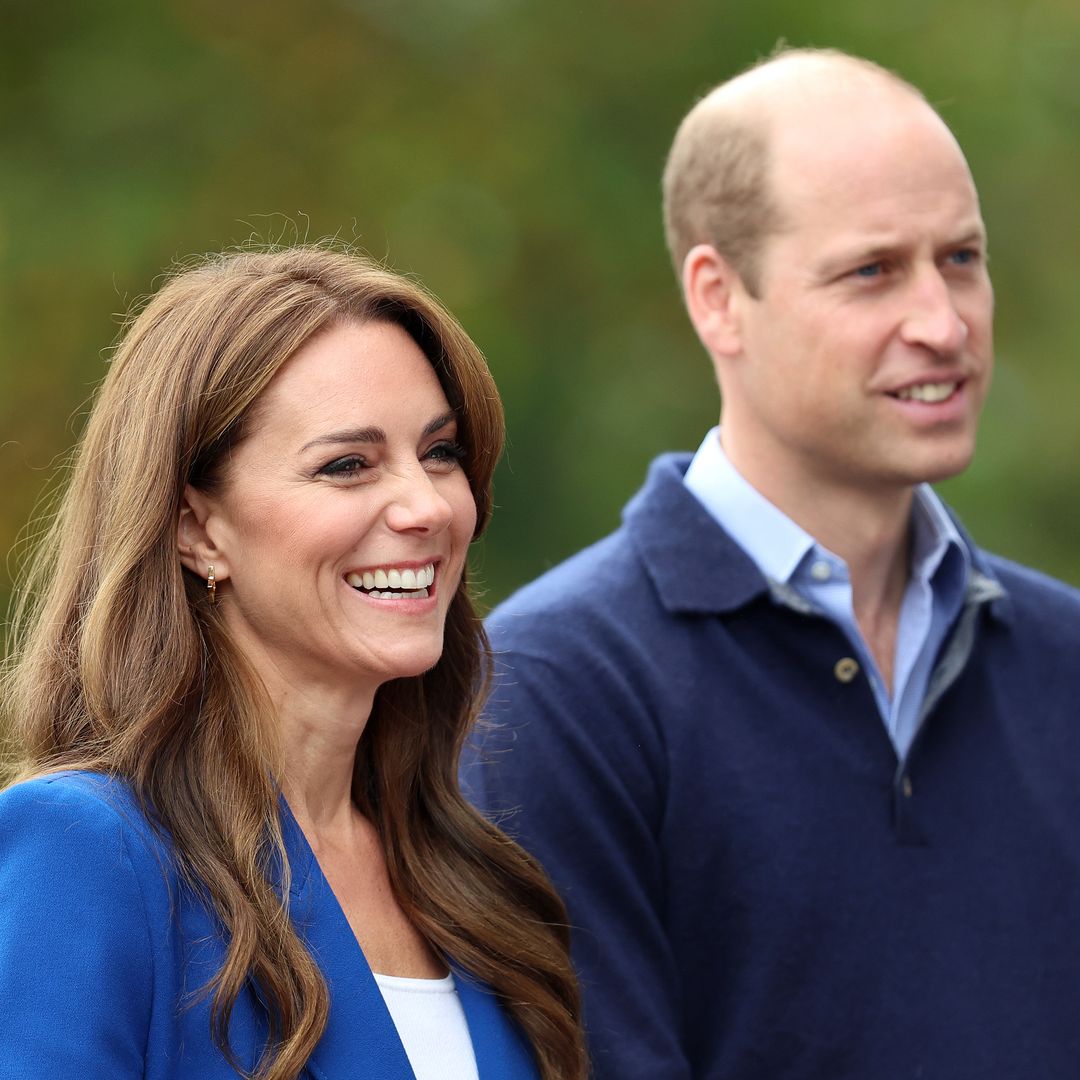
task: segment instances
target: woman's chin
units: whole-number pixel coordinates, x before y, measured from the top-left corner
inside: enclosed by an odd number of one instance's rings
[[[441,648],[422,653],[415,653],[386,664],[383,670],[384,682],[391,682],[399,679],[419,677],[432,669],[438,662],[442,654]]]

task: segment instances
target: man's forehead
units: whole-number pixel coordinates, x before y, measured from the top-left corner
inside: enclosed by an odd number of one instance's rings
[[[812,109],[794,109],[775,124],[770,141],[770,179],[776,199],[782,204],[798,200],[843,202],[856,197],[887,202],[890,198],[909,196],[933,198],[935,192],[947,191],[977,207],[975,188],[964,155],[945,123],[924,103],[911,99],[905,101],[861,102],[847,110],[823,112]]]
[[[767,178],[781,218],[797,208],[856,203],[868,210],[878,201],[886,214],[891,200],[902,199],[925,200],[931,210],[935,199],[947,196],[957,214],[978,213],[978,197],[964,155],[947,125],[925,100],[896,81],[857,71],[852,79],[824,80],[816,76],[798,80],[798,94],[787,93],[793,84],[785,82],[785,93],[772,93],[762,115],[767,130]]]

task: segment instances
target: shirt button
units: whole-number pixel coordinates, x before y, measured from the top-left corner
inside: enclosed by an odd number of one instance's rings
[[[834,674],[837,680],[842,683],[847,684],[853,681],[859,672],[860,667],[857,661],[851,657],[844,657],[837,661],[834,667]]]
[[[824,560],[817,560],[811,565],[810,572],[813,579],[819,582],[824,582],[829,580],[832,575],[832,569],[829,563]]]

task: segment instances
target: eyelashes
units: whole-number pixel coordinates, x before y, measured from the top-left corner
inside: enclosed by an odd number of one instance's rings
[[[316,475],[326,476],[335,479],[349,479],[357,477],[374,467],[363,455],[349,454],[335,459],[318,468]],[[435,468],[441,467],[443,472],[458,466],[467,456],[464,447],[454,440],[443,440],[432,446],[421,459]]]
[[[445,440],[432,447],[426,456],[428,459],[448,462],[456,464],[464,460],[467,453],[461,444],[453,440]]]
[[[323,475],[337,478],[342,477],[347,478],[356,475],[369,467],[365,459],[357,455],[350,455],[330,461],[318,470],[317,475]]]

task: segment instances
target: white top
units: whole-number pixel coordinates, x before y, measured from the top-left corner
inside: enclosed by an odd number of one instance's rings
[[[441,979],[416,979],[373,973],[405,1050],[417,1080],[479,1080],[475,1057],[464,1011],[451,974]]]

